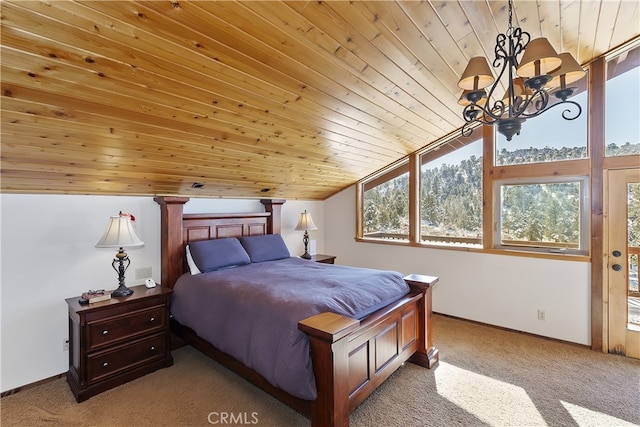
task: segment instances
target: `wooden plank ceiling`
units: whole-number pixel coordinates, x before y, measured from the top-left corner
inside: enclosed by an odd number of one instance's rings
[[[461,127],[457,82],[471,56],[482,55],[492,58],[496,35],[507,28],[507,1],[326,2],[216,1],[1,1],[2,159],[1,190],[5,193],[34,193],[175,195],[252,198],[257,197],[322,200],[375,171]],[[570,51],[582,64],[639,34],[639,2],[635,0],[613,1],[540,0],[515,2],[514,19],[534,37],[547,36],[558,52]],[[201,189],[191,188],[195,182],[205,184]]]

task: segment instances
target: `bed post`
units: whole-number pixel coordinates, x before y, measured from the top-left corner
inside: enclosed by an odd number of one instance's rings
[[[282,205],[287,201],[282,199],[261,199],[260,201],[265,207],[265,211],[272,213],[267,223],[267,234],[281,234],[281,211]]]
[[[182,274],[183,262],[182,250],[184,250],[183,243],[183,224],[182,226],[184,204],[189,201],[189,197],[180,197],[162,196],[153,198],[160,205],[161,211],[161,267],[161,284],[168,287],[173,288],[178,277]]]
[[[317,397],[312,406],[311,416],[312,426],[348,427],[350,410],[349,399],[349,351],[347,335],[359,327],[361,322],[348,317],[329,312],[325,312],[303,320],[299,322],[298,327],[309,336],[317,391]]]
[[[439,361],[439,350],[433,346],[432,321],[432,288],[438,282],[439,278],[435,277],[416,274],[412,274],[405,277],[404,279],[411,288],[423,294],[422,300],[418,306],[419,315],[418,330],[418,348],[408,361],[427,368],[431,368]]]

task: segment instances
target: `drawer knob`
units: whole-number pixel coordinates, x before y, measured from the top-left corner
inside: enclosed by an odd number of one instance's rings
[[[102,335],[106,335],[110,332],[107,330],[103,330],[102,333]]]
[[[150,323],[151,322],[155,321],[155,317],[151,317],[150,319]]]
[[[104,362],[102,365],[103,367],[107,367],[108,366],[108,362]]]
[[[155,349],[155,346],[153,346],[149,349],[152,351],[156,350]]]

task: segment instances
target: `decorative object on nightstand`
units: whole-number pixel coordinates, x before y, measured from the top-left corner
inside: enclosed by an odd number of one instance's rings
[[[318,229],[313,220],[310,213],[309,214],[306,210],[300,214],[300,218],[295,230],[300,231],[304,230],[303,242],[305,251],[301,258],[307,259],[311,259],[311,256],[308,252],[308,247],[309,239],[308,230],[316,230]]]
[[[136,291],[128,298],[113,298],[100,302],[84,305],[80,305],[78,296],[66,299],[68,305],[69,341],[69,369],[67,373],[67,380],[77,401],[81,402],[97,394],[154,371],[172,365],[173,359],[170,352],[169,307],[172,290],[167,287],[158,286],[148,289],[143,285],[132,287]]]
[[[111,293],[107,292],[103,289],[99,290],[90,290],[82,294],[82,295],[79,301],[80,304],[86,304],[99,302],[107,300],[111,298]]]
[[[121,213],[119,215],[110,217],[110,221],[106,231],[95,247],[100,248],[119,248],[119,252],[115,256],[112,266],[118,274],[119,282],[119,287],[110,294],[114,297],[130,296],[134,292],[125,286],[125,271],[129,266],[130,260],[124,249],[126,247],[134,247],[143,246],[144,242],[136,235],[132,222],[135,218],[130,214]]]

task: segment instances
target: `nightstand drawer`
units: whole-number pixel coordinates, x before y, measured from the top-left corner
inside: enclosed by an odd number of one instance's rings
[[[166,314],[166,308],[163,304],[147,309],[137,311],[121,316],[96,322],[92,322],[87,325],[87,352],[125,339],[165,329],[167,323]]]
[[[165,357],[165,348],[166,338],[164,334],[165,333],[140,340],[128,345],[101,352],[88,356],[87,371],[87,383],[90,384],[131,369],[143,364]]]

